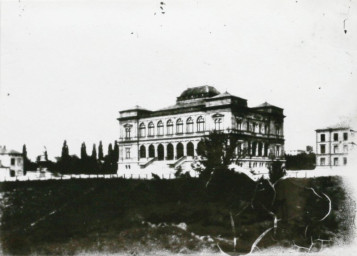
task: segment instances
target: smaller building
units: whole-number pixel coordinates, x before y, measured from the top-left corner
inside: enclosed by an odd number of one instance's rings
[[[10,150],[6,149],[6,146],[0,146],[0,176],[1,178],[8,177],[14,177],[23,176],[24,174],[24,162],[22,153],[18,152],[14,150]]]
[[[354,149],[355,145],[355,131],[349,127],[329,127],[322,129],[316,129],[316,166],[327,166],[329,167],[334,166],[347,166],[349,159],[349,153]]]
[[[297,149],[295,150],[287,150],[285,151],[285,155],[290,155],[294,156],[305,153],[307,152],[304,150]]]

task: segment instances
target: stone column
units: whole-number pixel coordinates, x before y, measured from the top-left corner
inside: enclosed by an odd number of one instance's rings
[[[173,147],[173,159],[177,159],[177,149],[176,146],[177,148],[177,143],[172,143]]]
[[[263,141],[262,146],[262,156],[265,157],[265,144]]]
[[[182,142],[183,146],[183,156],[187,156],[187,142]]]
[[[256,150],[255,155],[258,156],[259,156],[259,144],[260,143],[256,142]]]
[[[198,156],[197,155],[197,146],[199,142],[197,141],[193,141],[194,149],[194,157]]]
[[[145,146],[146,154],[146,159],[150,158],[149,157],[149,146],[151,145],[143,145]]]
[[[167,158],[167,144],[169,143],[162,143],[162,144],[164,148],[163,154],[164,153],[163,159],[166,160]]]

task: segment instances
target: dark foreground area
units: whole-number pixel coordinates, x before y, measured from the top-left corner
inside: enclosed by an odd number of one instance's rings
[[[317,251],[338,241],[348,242],[352,234],[355,208],[354,202],[344,190],[341,179],[336,177],[324,177],[313,179],[289,179],[281,180],[274,186],[265,180],[253,182],[243,175],[233,174],[227,179],[218,179],[207,186],[198,179],[185,178],[173,180],[126,180],[122,179],[108,180],[82,180],[23,182],[0,184],[0,211],[1,217],[0,236],[3,254],[67,254],[74,254],[82,252],[131,253],[158,250],[165,250],[175,253],[207,250],[218,251],[217,243],[225,252],[236,253],[249,252],[255,243],[260,249],[272,246],[294,247],[302,251]]]

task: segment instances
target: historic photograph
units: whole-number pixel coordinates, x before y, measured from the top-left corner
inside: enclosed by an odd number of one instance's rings
[[[0,0],[0,255],[208,255],[350,255],[357,250],[356,232],[357,160],[357,25],[357,3],[351,0],[278,0],[274,1],[254,0],[103,0]]]

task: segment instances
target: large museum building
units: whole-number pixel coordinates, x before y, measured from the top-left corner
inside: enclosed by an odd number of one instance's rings
[[[266,103],[260,105],[256,107],[248,107],[246,99],[234,96],[227,92],[221,93],[211,86],[201,86],[187,89],[178,97],[175,105],[154,111],[147,110],[138,106],[133,108],[121,111],[118,119],[120,128],[119,149],[119,172],[131,169],[145,169],[158,162],[170,168],[187,167],[197,159],[197,148],[202,138],[212,131],[231,132],[241,137],[236,149],[237,155],[241,152],[246,152],[244,158],[237,158],[236,164],[243,167],[251,168],[266,166],[271,159],[282,158],[284,154],[284,120],[283,109]]]

